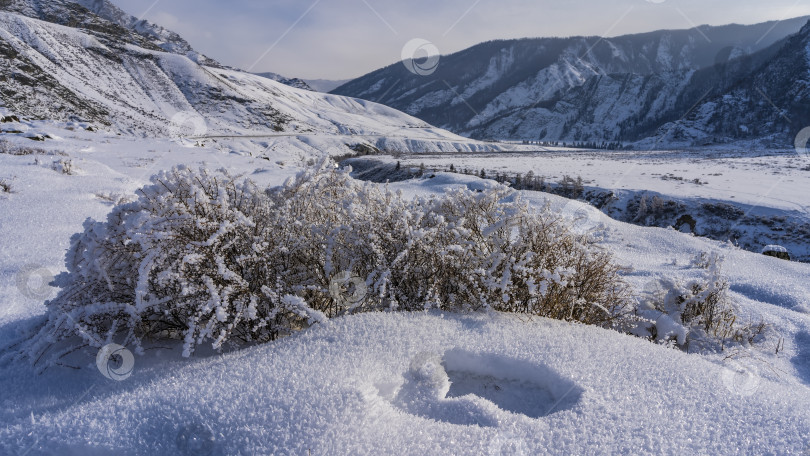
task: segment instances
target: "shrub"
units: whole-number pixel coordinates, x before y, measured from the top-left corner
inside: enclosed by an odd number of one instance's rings
[[[72,160],[68,159],[58,159],[52,163],[51,168],[53,170],[66,175],[74,175],[76,172],[76,168],[74,165]]]
[[[723,257],[715,253],[702,252],[692,260],[692,266],[706,269],[701,278],[688,281],[684,281],[677,278],[661,278],[647,292],[637,313],[648,321],[645,327],[648,337],[661,342],[672,341],[685,350],[722,349],[730,342],[750,344],[765,330],[765,324],[741,324],[738,320],[738,311],[728,295],[729,287],[728,281],[722,274]]]
[[[19,146],[5,139],[0,139],[0,154],[5,154],[18,156],[37,155],[58,155],[65,156],[66,154],[60,151],[47,151],[43,149],[27,146]]]
[[[135,199],[132,195],[126,194],[117,193],[109,192],[99,192],[94,194],[98,199],[112,204],[113,205],[121,205],[135,201]]]
[[[331,316],[341,313],[327,292],[331,276],[342,271],[350,271],[362,278],[369,288],[369,295],[363,306],[369,309],[421,310],[428,307],[454,311],[490,308],[600,324],[612,321],[626,302],[625,289],[608,253],[588,243],[587,238],[573,235],[560,218],[546,209],[537,214],[521,201],[518,193],[503,186],[480,193],[463,189],[450,191],[444,195],[407,200],[383,187],[360,183],[350,178],[347,171],[333,172],[309,171],[272,194],[277,206],[282,208],[277,235],[290,241],[285,257],[284,282],[298,284],[294,292],[304,292],[306,301]]]
[[[278,294],[274,290],[276,278],[264,255],[273,240],[270,221],[272,208],[267,198],[247,181],[239,182],[229,175],[213,175],[204,171],[196,174],[183,167],[152,177],[152,185],[142,188],[138,201],[116,207],[109,215],[106,223],[87,220],[84,232],[73,236],[66,260],[68,272],[57,277],[56,282],[64,290],[49,305],[49,327],[56,339],[79,335],[88,343],[95,346],[124,330],[124,342],[140,348],[143,337],[183,339],[185,357],[202,341],[213,339],[217,349],[230,337],[245,341],[264,341],[274,339],[284,330],[304,325],[301,320],[318,317],[318,313],[305,314],[296,297]]]
[[[13,188],[10,182],[4,179],[0,179],[0,193],[6,193],[8,194],[13,193]]]
[[[29,353],[37,358],[55,341],[81,337],[86,344],[99,346],[115,338],[140,350],[144,339],[182,339],[186,357],[199,345],[209,341],[216,350],[226,343],[265,342],[341,314],[368,311],[441,309],[451,311],[493,309],[609,326],[622,317],[628,303],[627,290],[607,252],[569,231],[560,218],[547,210],[532,212],[515,191],[502,187],[483,192],[456,190],[440,196],[409,199],[382,186],[356,181],[349,176],[350,169],[336,170],[330,162],[324,162],[277,187],[263,191],[239,176],[178,168],[152,177],[152,184],[142,189],[137,201],[115,207],[105,222],[85,221],[85,232],[74,235],[66,258],[67,272],[55,279],[62,292],[48,305],[48,320]],[[356,276],[364,299],[346,300],[335,296],[335,279]]]

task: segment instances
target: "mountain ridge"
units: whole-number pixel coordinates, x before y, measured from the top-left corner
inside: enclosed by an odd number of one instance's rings
[[[467,140],[386,106],[362,100],[292,88],[269,79],[213,63],[196,52],[187,52],[179,43],[172,53],[161,48],[152,35],[143,35],[102,18],[77,3],[64,0],[48,3],[31,0],[15,3],[11,10],[26,6],[27,15],[9,11],[10,0],[1,0],[7,8],[0,12],[0,103],[8,114],[32,120],[44,120],[82,125],[91,124],[119,134],[171,138],[212,136],[223,137],[289,137],[295,150],[322,151],[329,147],[342,154],[357,150],[392,149],[413,151],[431,148],[447,151],[480,147]],[[246,139],[239,149],[266,151],[270,142]],[[55,23],[30,16],[51,17],[58,13]]]
[[[585,37],[500,40],[485,42],[442,58],[435,73],[428,76],[415,76],[399,63],[382,68],[343,85],[332,92],[381,102],[451,131],[474,138],[555,141],[634,141],[655,135],[659,127],[682,116],[690,106],[683,107],[684,100],[691,98],[693,77],[716,72],[711,68],[725,67],[726,62],[735,62],[761,52],[775,54],[773,47],[800,30],[809,18],[803,17],[780,22],[768,22],[751,26],[733,25],[684,30],[648,32],[611,38]],[[722,74],[717,77],[724,85],[730,83]],[[683,109],[673,120],[671,112]]]
[[[307,82],[302,79],[298,78],[288,78],[276,73],[270,72],[265,72],[263,73],[253,73],[259,76],[263,77],[279,82],[288,86],[306,90],[315,91]]]
[[[75,28],[81,28],[103,41],[121,40],[151,50],[159,50],[187,56],[210,65],[220,65],[213,60],[194,51],[190,44],[176,33],[143,19],[139,19],[125,12],[108,0],[0,0],[0,10],[18,14],[31,18]]]

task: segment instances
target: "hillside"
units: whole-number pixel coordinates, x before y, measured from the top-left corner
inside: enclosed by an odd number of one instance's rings
[[[764,23],[750,26],[734,25],[685,30],[669,30],[609,38],[591,37],[545,38],[487,42],[441,58],[437,71],[428,77],[411,74],[402,64],[395,64],[371,73],[337,88],[333,93],[364,98],[397,108],[431,123],[470,137],[538,141],[633,141],[658,135],[658,130],[665,124],[679,119],[701,100],[722,97],[740,81],[770,62],[786,43],[786,37],[798,32],[809,18],[799,18],[777,23]],[[714,141],[712,132],[706,132],[693,140],[699,142]],[[738,137],[732,132],[725,132],[730,140]],[[707,112],[708,115],[723,115],[723,112]]]
[[[188,43],[179,35],[160,26],[144,20],[140,20],[124,12],[108,0],[1,0],[0,9],[33,18],[75,28],[80,28],[106,42],[123,42],[154,50],[162,50],[183,55],[196,54]],[[212,60],[199,56],[209,64],[216,64]]]
[[[810,22],[796,34],[784,40],[767,60],[761,63],[754,57],[748,60],[728,64],[740,77],[733,80],[726,91],[704,98],[684,119],[664,125],[659,133],[663,143],[676,144],[691,144],[697,142],[713,142],[721,138],[731,138],[747,140],[754,140],[767,147],[792,147],[798,132],[810,123],[810,111],[806,108],[810,102]],[[695,75],[695,80],[709,81],[713,76],[705,74]]]
[[[264,73],[255,73],[258,75],[281,83],[289,86],[301,89],[309,90],[313,90],[313,88],[309,86],[307,82],[299,78],[288,78],[278,74],[270,72]]]
[[[297,141],[298,137],[327,135],[332,153],[347,153],[359,143],[367,150],[390,147],[402,150],[472,150],[489,146],[475,144],[396,110],[371,102],[292,88],[263,77],[221,66],[190,49],[184,41],[172,33],[143,22],[135,22],[107,2],[82,2],[93,11],[71,1],[45,2],[30,0],[3,3],[0,17],[0,104],[6,113],[30,120],[45,120],[91,126],[122,134],[158,137],[247,136],[277,137],[284,134],[299,145],[310,140]],[[261,152],[267,148],[267,141],[242,141],[242,147]]]

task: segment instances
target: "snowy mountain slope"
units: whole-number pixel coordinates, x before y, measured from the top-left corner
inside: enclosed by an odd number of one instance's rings
[[[152,42],[164,50],[170,52],[185,55],[193,54],[194,52],[189,43],[176,33],[166,29],[156,24],[153,24],[145,20],[140,20],[126,13],[116,6],[107,0],[75,0],[75,1],[100,17],[120,26],[127,29],[131,29],[136,31],[141,35],[150,38]]]
[[[810,448],[810,289],[806,280],[810,265],[774,259],[671,230],[637,227],[606,219],[604,244],[628,267],[627,280],[640,291],[652,277],[697,276],[700,271],[687,265],[697,252],[714,251],[724,254],[733,297],[746,320],[764,319],[773,326],[763,344],[732,354],[688,354],[607,330],[538,318],[522,319],[500,314],[377,313],[341,318],[286,339],[225,354],[200,354],[186,360],[172,347],[156,348],[136,357],[132,376],[118,383],[103,377],[95,366],[95,353],[76,353],[77,368],[52,368],[39,375],[27,362],[4,364],[0,371],[0,453],[37,455],[154,454],[488,454],[802,454]],[[143,139],[53,128],[47,132],[58,138],[43,145],[57,145],[67,156],[17,156],[0,153],[0,178],[11,179],[15,192],[0,197],[0,347],[43,318],[45,293],[32,295],[16,280],[29,264],[55,274],[63,269],[64,248],[87,216],[104,217],[115,198],[129,196],[155,171],[178,164],[224,166],[236,173],[246,173],[263,185],[278,185],[303,167],[303,161],[281,165],[253,157],[221,153],[209,147],[189,148],[165,139]],[[473,177],[440,173],[434,178],[391,184],[408,196],[437,194],[456,187],[478,188],[489,183]],[[548,203],[557,211],[569,200],[527,191],[524,195],[536,209]],[[448,380],[432,383],[420,367],[438,357]],[[49,169],[51,159],[72,158],[80,172],[67,176]],[[648,163],[663,172],[672,168],[665,160]]]
[[[103,39],[82,30],[0,11],[0,64],[6,76],[0,78],[0,99],[8,111],[22,117],[60,121],[79,121],[107,126],[112,132],[152,136],[185,137],[235,135],[341,135],[349,145],[359,143],[386,147],[387,136],[412,139],[415,143],[397,143],[401,150],[474,150],[487,147],[430,126],[424,122],[388,107],[365,101],[296,89],[262,77],[232,69],[210,66],[188,56],[145,48],[109,37]],[[349,150],[342,146],[341,154]]]
[[[343,80],[313,79],[306,79],[305,82],[313,89],[317,91],[328,93],[352,80],[349,79]]]
[[[293,87],[301,89],[309,90],[313,90],[306,81],[298,78],[288,78],[276,73],[267,72],[265,73],[255,73],[259,76],[274,80],[283,84]]]
[[[145,20],[140,20],[124,12],[108,0],[1,0],[0,9],[38,19],[72,27],[80,27],[95,35],[106,37],[114,36],[117,41],[123,41],[156,50],[162,50],[183,55],[197,55],[188,43],[177,34]],[[199,56],[209,64],[216,64],[209,59]]]
[[[800,32],[788,38],[772,58],[743,77],[725,92],[709,97],[700,104],[684,119],[661,126],[669,134],[665,140],[670,143],[687,142],[696,138],[728,137],[746,140],[757,140],[767,146],[792,146],[798,133],[810,124],[810,60],[810,22]]]
[[[290,86],[293,87],[327,93],[352,80],[307,79],[295,78],[289,78],[279,74],[271,72],[265,73],[255,73],[261,76],[266,77]]]
[[[653,135],[662,124],[679,118],[704,95],[696,86],[719,92],[735,83],[741,69],[727,64],[760,53],[755,63],[760,63],[777,51],[771,47],[801,28],[808,18],[798,18],[787,21],[746,26],[702,27],[698,30],[663,31],[611,38],[588,37],[531,39],[487,42],[442,58],[436,72],[428,76],[412,75],[402,64],[395,64],[352,81],[336,89],[334,93],[366,98],[386,104],[453,131],[479,138],[582,141],[591,140],[633,140]]]

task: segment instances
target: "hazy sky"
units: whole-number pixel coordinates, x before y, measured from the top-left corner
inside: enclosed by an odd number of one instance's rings
[[[420,38],[433,42],[442,54],[448,54],[487,40],[509,38],[585,35],[613,36],[666,28],[672,29],[689,28],[702,24],[754,23],[810,15],[810,0],[577,0],[557,1],[535,0],[193,0],[111,0],[129,13],[162,25],[181,34],[199,51],[225,64],[256,72],[273,71],[290,77],[338,79],[353,78],[400,60],[402,47],[413,38]]]

